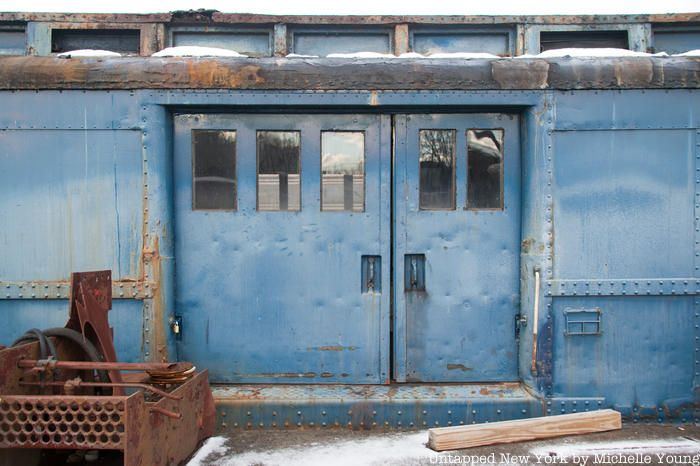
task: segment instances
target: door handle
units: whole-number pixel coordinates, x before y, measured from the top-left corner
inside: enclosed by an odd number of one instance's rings
[[[362,293],[381,293],[381,256],[375,255],[363,255],[361,265],[361,279],[362,283],[361,290]]]
[[[407,254],[405,257],[404,267],[405,289],[406,292],[417,291],[425,291],[425,254]]]

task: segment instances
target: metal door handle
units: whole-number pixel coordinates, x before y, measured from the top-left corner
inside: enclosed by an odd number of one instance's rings
[[[417,278],[417,263],[416,258],[414,255],[412,258],[411,256],[410,271],[410,287],[412,288],[416,288],[418,283]]]
[[[361,289],[362,293],[381,293],[381,256],[369,255],[362,256],[361,271]]]
[[[404,269],[404,287],[406,292],[416,292],[425,291],[425,254],[405,254]]]

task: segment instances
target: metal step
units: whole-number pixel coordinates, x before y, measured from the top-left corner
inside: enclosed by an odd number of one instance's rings
[[[545,415],[545,403],[531,395],[520,383],[498,383],[494,384],[409,384],[373,385],[216,385],[212,387],[217,409],[218,430],[239,429],[287,429],[310,428],[392,429],[419,429],[431,427],[470,424],[531,417]]]

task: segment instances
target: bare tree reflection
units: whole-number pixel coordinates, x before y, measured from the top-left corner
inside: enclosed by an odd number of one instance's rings
[[[420,209],[453,209],[455,205],[454,185],[455,149],[456,130],[421,130],[419,134],[420,188]]]

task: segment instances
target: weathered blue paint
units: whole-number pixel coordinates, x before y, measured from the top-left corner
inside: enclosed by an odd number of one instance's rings
[[[421,385],[407,384],[388,386],[313,385],[289,387],[263,385],[239,385],[213,388],[213,393],[218,402],[218,421],[222,427],[251,429],[270,428],[284,428],[335,427],[359,429],[387,428],[396,429],[409,429],[468,424],[545,415],[544,405],[529,393],[518,383],[493,385],[483,384],[468,384]],[[590,409],[597,408],[597,403],[589,404]],[[580,411],[585,407],[582,400]]]
[[[220,114],[265,111],[259,118],[269,122],[293,108],[330,114],[347,113],[380,120],[378,133],[391,135],[390,113],[516,113],[520,118],[521,202],[519,312],[528,322],[521,326],[517,344],[518,379],[544,401],[548,413],[611,405],[634,417],[692,419],[700,373],[697,354],[700,337],[700,259],[699,122],[700,94],[692,90],[411,92],[235,92],[223,91],[9,92],[0,93],[0,179],[0,283],[47,281],[52,284],[66,281],[71,270],[82,268],[112,268],[117,278],[153,284],[153,297],[117,300],[112,315],[120,357],[128,359],[175,357],[174,340],[167,330],[169,317],[178,310],[180,293],[216,299],[217,287],[198,276],[183,280],[177,250],[179,220],[173,178],[172,112],[196,113],[205,108]],[[28,328],[63,324],[66,313],[61,300],[19,299],[14,287],[8,298],[0,287],[1,343],[6,343]],[[594,307],[602,310],[601,336],[564,336],[563,309]],[[259,326],[246,337],[262,364],[274,370],[293,356],[271,357],[269,327]],[[386,318],[374,329],[377,373],[364,381],[386,382],[389,378]],[[343,260],[353,264],[351,291],[359,293],[361,255],[392,256],[388,246],[378,251],[360,251],[359,246]],[[539,322],[533,322],[534,270],[541,272]],[[183,345],[197,330],[197,314],[206,311],[193,309],[184,324]],[[275,221],[265,234],[290,236],[295,224]],[[382,299],[388,296],[391,259],[382,261]],[[331,299],[331,277],[323,277],[324,302],[346,309]],[[307,154],[311,169],[303,168],[303,180],[312,181],[319,161]],[[531,372],[533,325],[538,327],[536,371]],[[391,146],[384,138],[378,146],[384,161],[391,161]],[[216,322],[222,332],[236,328],[228,315]],[[307,285],[302,291],[313,307],[317,289]],[[214,366],[232,357],[227,347],[221,347]],[[231,224],[220,236],[229,242],[239,230]],[[413,228],[426,235],[440,226],[431,224]],[[317,202],[318,192],[310,187],[303,200]],[[338,354],[321,362],[342,367]],[[204,348],[195,345],[204,366],[209,364]],[[343,233],[336,212],[333,216],[338,237]],[[321,364],[307,359],[307,373]],[[315,203],[308,213],[322,219]],[[391,224],[386,214],[375,226]],[[459,403],[450,401],[442,405],[449,411]],[[330,339],[329,333],[319,332],[317,339]],[[329,326],[312,324],[308,331]],[[253,226],[257,213],[248,211]]]
[[[0,184],[14,194],[0,197],[0,217],[7,219],[0,233],[0,244],[7,259],[0,261],[0,278],[14,280],[44,280],[67,279],[71,271],[112,269],[114,279],[135,278],[138,273],[141,217],[140,194],[142,188],[141,157],[141,133],[137,131],[61,129],[42,129],[0,130]]]
[[[518,118],[514,115],[462,114],[396,116],[398,149],[395,158],[394,292],[395,318],[396,378],[401,381],[419,382],[517,381],[517,349],[514,324],[519,308],[520,192],[520,159]],[[466,132],[471,129],[502,129],[504,133],[504,210],[467,210],[467,151]],[[455,175],[456,205],[455,210],[420,210],[419,205],[419,133],[421,129],[456,129]],[[405,272],[404,257],[408,254],[425,254],[425,291],[405,291],[403,284]]]
[[[385,220],[389,214],[388,177],[390,166],[387,152],[390,133],[383,133],[380,116],[238,115],[184,115],[176,117],[175,150],[175,254],[177,258],[176,307],[186,329],[179,344],[180,357],[208,367],[214,382],[383,383],[388,377],[388,293],[361,293],[361,257],[365,254],[383,256],[382,289],[389,290],[389,231]],[[297,212],[261,212],[256,210],[256,133],[258,129],[301,130],[301,210]],[[238,190],[238,211],[192,211],[192,129],[214,129],[236,130]],[[365,137],[365,212],[320,212],[320,132],[324,130],[364,131]]]

